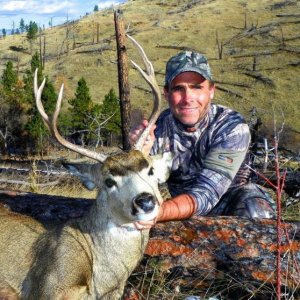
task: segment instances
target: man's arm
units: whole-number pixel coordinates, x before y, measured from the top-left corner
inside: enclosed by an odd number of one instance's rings
[[[207,154],[203,159],[202,167],[194,175],[192,180],[187,180],[185,185],[180,187],[175,185],[175,187],[187,192],[192,196],[193,196],[197,203],[196,215],[207,215],[213,208],[228,189],[239,169],[247,153],[250,141],[250,132],[247,124],[243,123],[240,123],[224,133],[217,135]]]
[[[147,221],[141,221],[135,222],[136,229],[148,229],[155,225],[157,222],[170,221],[182,220],[187,219],[194,215],[197,210],[197,203],[193,196],[186,194],[181,194],[162,203],[158,216],[155,220]]]

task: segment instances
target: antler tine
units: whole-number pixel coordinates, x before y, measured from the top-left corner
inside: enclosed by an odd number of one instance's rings
[[[61,106],[63,95],[63,85],[61,86],[59,94],[56,105],[55,111],[51,119],[49,117],[46,113],[42,104],[41,100],[41,96],[46,80],[45,78],[39,88],[38,87],[37,78],[37,74],[38,70],[36,69],[34,77],[34,92],[36,100],[36,105],[41,116],[45,124],[54,137],[57,141],[59,143],[66,148],[85,156],[98,161],[103,162],[107,157],[103,154],[92,151],[71,143],[61,136],[57,128],[57,122]]]
[[[36,105],[39,112],[45,125],[48,129],[50,132],[50,123],[48,115],[45,112],[43,105],[41,101],[41,95],[46,82],[46,78],[45,77],[39,88],[38,86],[38,78],[37,80],[38,69],[36,69],[34,75],[34,92],[36,100]]]
[[[138,42],[134,38],[127,34],[126,36],[130,39],[137,48],[143,60],[146,70],[146,72],[138,65],[133,61],[131,60],[132,64],[136,67],[146,81],[150,86],[152,90],[154,98],[154,104],[152,112],[149,120],[148,125],[138,139],[133,147],[138,150],[141,150],[146,139],[149,134],[151,128],[155,123],[160,113],[161,101],[161,94],[160,89],[157,83],[153,66],[149,59],[147,57],[144,50]]]

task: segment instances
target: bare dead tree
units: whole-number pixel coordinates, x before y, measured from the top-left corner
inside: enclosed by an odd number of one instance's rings
[[[40,30],[39,39],[39,50],[40,60],[42,68],[43,70],[45,67],[45,57],[46,49],[45,51],[46,47],[46,38],[44,34],[43,35],[41,31]]]
[[[222,41],[220,41],[218,36],[218,32],[216,30],[216,42],[218,50],[218,58],[221,60],[223,56],[223,45]]]
[[[42,62],[43,68],[45,68],[45,64],[46,54],[46,36],[44,36],[44,41],[43,54],[43,58]]]
[[[130,120],[131,120],[130,113],[131,109],[130,98],[130,90],[128,76],[128,60],[127,51],[125,43],[125,33],[123,21],[122,17],[122,13],[119,9],[114,12],[115,29],[116,35],[117,50],[118,62],[118,76],[119,88],[120,108],[121,112],[122,132],[122,140],[123,150],[126,151],[130,150],[131,147],[129,142]]]
[[[285,40],[284,34],[283,31],[282,26],[278,26],[280,27],[281,37],[281,45],[284,49],[286,45]]]
[[[115,114],[114,112],[113,114],[109,116],[103,120],[103,116],[101,115],[97,116],[87,115],[87,119],[88,117],[91,121],[91,126],[94,127],[93,125],[95,124],[96,125],[96,129],[94,129],[94,132],[97,137],[97,139],[94,147],[96,148],[100,147],[99,146],[100,143],[102,147],[103,145],[103,143],[101,135],[101,130],[105,127],[107,123]]]
[[[101,24],[97,23],[97,44],[99,44],[100,38],[100,25]]]
[[[69,44],[70,30],[68,17],[67,15],[66,28],[66,39],[65,37],[66,43],[66,53],[68,56],[69,50]]]
[[[43,65],[43,61],[42,56],[43,58],[42,51],[42,33],[40,29],[39,40],[39,52],[40,60],[42,68],[42,69],[44,68]]]
[[[95,42],[95,28],[94,21],[92,21],[92,44],[96,43]]]
[[[256,71],[257,69],[256,70],[257,62],[257,56],[255,56],[257,55],[253,56],[253,62],[252,67],[252,71]]]
[[[3,146],[5,151],[7,151],[8,143],[7,145],[7,140],[9,135],[8,131],[8,127],[6,126],[5,128],[1,129],[0,130],[0,136],[3,141]]]

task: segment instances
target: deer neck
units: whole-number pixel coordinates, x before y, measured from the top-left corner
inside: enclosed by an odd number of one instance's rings
[[[116,217],[113,213],[108,203],[109,200],[107,194],[104,192],[100,192],[97,198],[92,205],[89,211],[82,220],[81,225],[85,230],[84,231],[88,231],[92,235],[101,237],[105,235],[115,235],[119,234],[132,236],[132,234],[140,235],[140,231],[136,229],[133,223],[127,220],[123,220]]]

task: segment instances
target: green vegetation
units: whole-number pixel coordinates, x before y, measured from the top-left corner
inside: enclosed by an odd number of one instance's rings
[[[23,18],[21,18],[19,25],[20,32],[23,33],[26,29],[25,22]]]
[[[1,77],[0,94],[0,103],[1,107],[0,114],[0,151],[3,153],[14,153],[17,149],[23,153],[28,147],[30,152],[41,152],[50,147],[50,141],[51,137],[49,132],[45,126],[36,106],[33,90],[33,79],[35,70],[38,69],[38,84],[40,85],[44,78],[39,54],[36,52],[32,57],[30,64],[30,69],[27,69],[22,79],[19,79],[12,62],[8,61]],[[60,117],[61,129],[64,135],[71,137],[75,142],[88,145],[93,145],[97,147],[105,141],[105,145],[111,145],[114,141],[118,142],[120,134],[120,121],[119,102],[112,88],[106,96],[102,105],[93,103],[86,80],[82,77],[78,82],[75,97],[69,100],[69,107],[68,112],[63,113]],[[46,76],[45,84],[41,98],[45,110],[50,117],[55,109],[57,97],[53,83]]]
[[[106,144],[111,144],[107,141],[111,140],[111,142],[114,138],[120,138],[121,125],[121,121],[120,106],[119,100],[115,93],[115,92],[112,88],[107,95],[105,95],[103,103],[101,107],[101,112],[103,121],[105,125],[103,134],[106,140]]]
[[[4,39],[6,36],[6,29],[4,27],[2,30],[2,35]]]
[[[17,73],[13,68],[13,63],[10,61],[8,61],[5,69],[3,72],[2,78],[1,82],[4,90],[10,92],[8,91],[12,91],[15,87],[18,79],[17,77]]]

